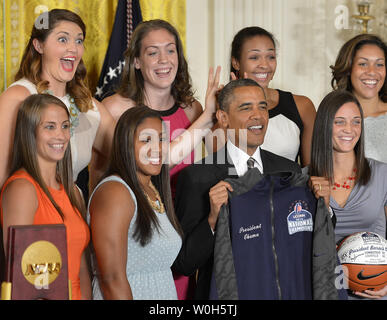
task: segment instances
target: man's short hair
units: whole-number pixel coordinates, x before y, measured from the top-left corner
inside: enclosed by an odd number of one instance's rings
[[[239,79],[230,81],[220,92],[217,97],[220,110],[227,112],[229,111],[229,107],[232,101],[233,95],[233,93],[236,88],[250,86],[254,86],[258,87],[262,90],[266,100],[266,98],[264,90],[257,82],[251,79],[245,78],[241,79]]]

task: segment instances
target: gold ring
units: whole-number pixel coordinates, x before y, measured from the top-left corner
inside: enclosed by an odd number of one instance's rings
[[[319,182],[319,189],[320,193],[322,189],[321,187],[321,184]]]

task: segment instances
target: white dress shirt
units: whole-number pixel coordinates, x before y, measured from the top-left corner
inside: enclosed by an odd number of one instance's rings
[[[244,175],[247,171],[248,169],[247,164],[247,160],[252,157],[255,161],[254,162],[254,167],[259,169],[260,172],[263,173],[263,166],[261,157],[260,152],[260,147],[258,147],[252,156],[250,156],[242,150],[237,147],[229,140],[227,142],[227,151],[233,164],[234,164],[236,171],[236,172],[239,177]]]

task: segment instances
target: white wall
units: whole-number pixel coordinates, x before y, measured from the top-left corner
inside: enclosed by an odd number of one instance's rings
[[[209,66],[212,65],[211,57],[213,56],[212,52],[209,48],[210,38],[212,39],[213,32],[209,25],[210,25],[210,14],[209,5],[210,1],[204,0],[186,0],[186,57],[188,64],[190,75],[192,79],[193,85],[196,91],[196,97],[201,103],[204,108],[204,100],[206,89],[208,70]]]
[[[349,28],[353,28],[353,21],[350,16],[357,13],[355,0],[186,0],[187,12],[186,42],[187,58],[194,87],[197,93],[197,99],[204,105],[204,100],[209,66],[222,65],[222,77],[223,83],[228,83],[229,69],[230,49],[232,38],[237,31],[246,26],[257,25],[262,27],[273,33],[279,44],[278,49],[277,70],[271,86],[309,97],[317,108],[321,100],[331,89],[330,85],[331,75],[329,66],[334,63],[338,50],[344,42],[357,33],[351,29],[338,29],[343,25],[341,17],[346,17],[345,12],[339,9],[348,8]],[[386,28],[381,26],[384,12],[387,8],[387,0],[372,0],[371,14],[377,16],[377,22],[372,24],[373,32],[378,33],[386,40]]]

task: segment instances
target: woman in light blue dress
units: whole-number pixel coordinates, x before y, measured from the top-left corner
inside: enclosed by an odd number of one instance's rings
[[[182,240],[182,233],[173,209],[170,187],[168,166],[165,162],[168,141],[163,123],[158,114],[144,106],[137,106],[126,111],[118,121],[114,137],[109,169],[90,197],[88,212],[88,220],[91,228],[93,248],[92,262],[94,275],[93,282],[93,299],[121,299],[162,300],[177,299],[176,290],[171,270],[172,265],[181,248]]]

